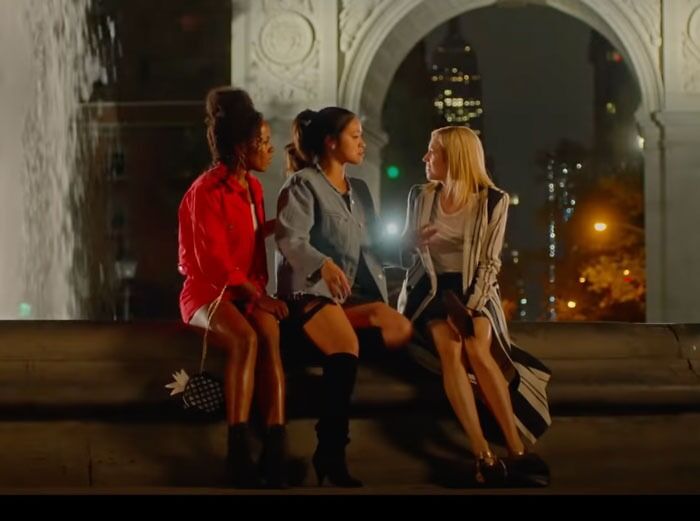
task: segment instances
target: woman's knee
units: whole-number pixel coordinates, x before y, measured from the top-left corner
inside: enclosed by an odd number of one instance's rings
[[[490,346],[487,339],[478,337],[473,337],[465,341],[466,347],[466,351],[469,362],[474,366],[481,367],[487,366],[490,362],[492,358],[490,352]]]
[[[412,337],[413,331],[413,327],[410,321],[405,316],[400,315],[389,324],[390,325],[384,327],[382,332],[383,334],[385,343],[388,348],[397,348],[403,346],[409,342]]]
[[[413,333],[413,324],[403,315],[383,304],[377,311],[376,318],[370,320],[381,328],[384,342],[387,348],[395,348],[400,347],[408,343],[412,337]]]
[[[239,355],[248,358],[253,358],[257,356],[258,348],[258,336],[252,328],[247,329],[247,330],[236,333],[227,334],[226,345],[229,355]]]
[[[459,342],[442,342],[434,344],[438,352],[442,367],[453,367],[458,365],[461,363],[462,347]]]
[[[400,344],[403,345],[409,342],[413,335],[413,325],[409,319],[402,315],[399,315],[399,319],[397,321],[398,339],[400,340]]]

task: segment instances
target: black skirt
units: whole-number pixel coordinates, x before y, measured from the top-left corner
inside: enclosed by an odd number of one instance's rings
[[[437,279],[437,289],[436,294],[426,307],[415,320],[414,325],[420,329],[423,334],[427,334],[427,323],[433,320],[446,320],[448,315],[443,300],[443,296],[446,291],[451,291],[462,299],[462,276],[461,272],[453,272],[449,273],[438,274]],[[428,277],[424,276],[418,284],[427,284],[429,292],[430,283]]]

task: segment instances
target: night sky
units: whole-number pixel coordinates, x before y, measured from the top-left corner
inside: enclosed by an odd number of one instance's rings
[[[471,44],[477,54],[483,85],[487,153],[494,157],[498,184],[506,191],[520,195],[520,206],[512,209],[509,234],[513,247],[524,249],[540,244],[545,247],[544,233],[535,238],[535,211],[545,203],[545,185],[536,179],[540,173],[534,161],[537,150],[553,150],[559,140],[566,138],[590,146],[593,134],[593,71],[587,59],[590,28],[578,20],[549,8],[525,7],[521,8],[488,8],[469,12],[460,18],[462,34]],[[429,53],[444,36],[446,28],[442,26],[431,33],[427,40]]]

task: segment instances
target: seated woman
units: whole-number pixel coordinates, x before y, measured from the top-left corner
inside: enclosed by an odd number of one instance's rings
[[[356,377],[359,350],[374,344],[396,349],[411,338],[411,322],[387,305],[387,288],[382,266],[374,251],[373,229],[377,220],[372,197],[364,181],[346,176],[345,165],[362,163],[365,148],[360,120],[351,112],[339,107],[329,107],[317,112],[305,110],[296,117],[293,128],[294,141],[288,147],[288,169],[296,172],[287,179],[279,195],[276,234],[277,246],[284,257],[278,267],[278,295],[289,303],[291,319],[296,320],[313,343],[324,355],[320,417],[316,426],[318,445],[313,460],[320,486],[326,476],[335,486],[357,487],[363,484],[348,473],[344,449],[348,442],[350,401]]]
[[[267,276],[264,238],[271,233],[274,223],[265,221],[262,186],[250,170],[263,172],[269,167],[273,152],[269,126],[255,109],[247,92],[223,86],[209,92],[206,99],[207,135],[214,165],[196,179],[186,193],[179,208],[179,272],[186,276],[180,296],[180,307],[183,321],[204,331],[226,354],[224,390],[228,431],[227,469],[232,485],[239,487],[256,487],[261,485],[258,467],[253,463],[250,450],[248,422],[254,391],[267,427],[260,467],[266,484],[272,487],[284,487],[283,467],[285,454],[285,382],[279,348],[279,320],[287,316],[287,304],[266,295]]]
[[[424,159],[428,184],[414,186],[409,194],[402,260],[408,269],[398,303],[399,310],[409,317],[418,331],[432,341],[439,355],[445,392],[454,411],[469,438],[477,459],[476,480],[483,484],[498,484],[508,475],[515,480],[522,478],[540,485],[548,484],[549,472],[545,463],[533,453],[526,452],[521,435],[533,442],[542,435],[551,422],[546,394],[550,371],[537,360],[514,345],[510,339],[501,303],[497,277],[501,266],[500,255],[503,245],[509,199],[507,194],[494,186],[485,169],[484,152],[478,136],[469,128],[453,126],[434,130]],[[503,462],[492,452],[483,432],[475,400],[475,393],[482,399],[495,418],[504,436],[510,457]]]

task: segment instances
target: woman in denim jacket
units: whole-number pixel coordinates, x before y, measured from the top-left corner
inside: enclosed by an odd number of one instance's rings
[[[291,314],[312,342],[324,355],[320,418],[316,426],[318,444],[313,460],[320,486],[326,476],[337,486],[357,487],[363,484],[349,474],[345,459],[345,447],[348,443],[350,401],[356,377],[359,349],[379,345],[394,349],[408,342],[412,332],[410,322],[387,304],[387,288],[382,266],[374,250],[376,243],[377,217],[371,195],[365,181],[345,175],[345,164],[361,164],[366,149],[360,120],[350,111],[336,107],[328,107],[318,112],[305,110],[296,117],[293,126],[293,142],[287,146],[288,171],[293,172],[280,192],[275,235],[278,247],[283,256],[278,265],[278,295],[288,302]]]

